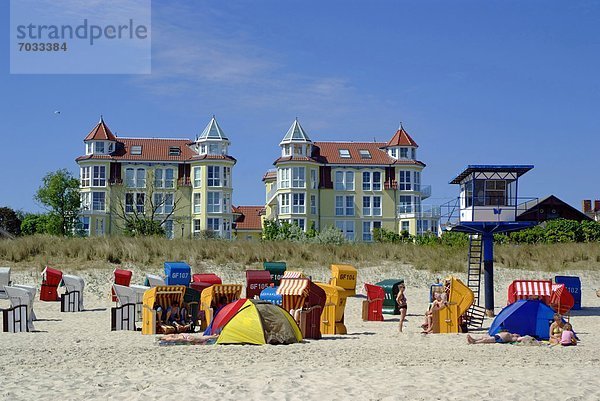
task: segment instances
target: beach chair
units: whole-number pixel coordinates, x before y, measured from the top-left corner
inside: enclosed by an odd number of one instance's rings
[[[58,287],[62,279],[62,272],[59,270],[51,268],[47,266],[41,273],[42,279],[42,283],[40,291],[40,301],[46,301],[51,302],[60,300],[58,293]]]
[[[201,294],[201,303],[200,307],[202,318],[201,329],[206,329],[212,320],[217,303],[220,297],[224,297],[226,301],[226,304],[230,303],[241,298],[242,285],[234,284],[216,284],[203,290]]]
[[[12,312],[7,311],[2,313],[8,313],[4,320],[6,324],[12,324],[13,332],[31,331],[35,330],[32,316],[28,313],[32,309],[30,292],[26,289],[12,286],[5,286],[4,289],[11,303]]]
[[[512,304],[518,300],[532,300],[539,299],[547,305],[549,305],[552,294],[552,280],[515,280],[508,286],[508,304]]]
[[[344,314],[348,291],[342,287],[321,283],[316,283],[316,285],[324,291],[326,296],[325,304],[321,313],[321,322],[320,326],[321,334],[347,334],[347,329],[344,323]]]
[[[128,270],[118,269],[113,270],[114,280],[114,284],[126,287],[130,285],[131,280],[132,276],[132,271]],[[112,288],[112,302],[118,302],[117,294],[114,292],[114,288]]]
[[[304,338],[317,339],[321,339],[321,315],[326,303],[326,295],[324,290],[307,278],[303,277],[299,277],[291,272],[286,272],[287,277],[282,278],[276,293],[282,296],[282,307],[291,314],[298,323]]]
[[[0,330],[3,332],[17,333],[20,332],[29,332],[28,321],[27,305],[18,305],[18,306],[5,309],[0,308]]]
[[[11,285],[10,276],[11,269],[8,267],[0,267],[0,299],[8,299],[8,297],[4,289],[4,286],[9,286]]]
[[[192,282],[190,283],[190,287],[196,290],[201,293],[205,289],[213,285],[218,284],[222,284],[222,279],[213,273],[198,273],[192,275]]]
[[[264,270],[246,270],[246,299],[253,299],[260,296],[261,291],[268,287],[272,284],[271,275],[268,271]]]
[[[76,276],[63,274],[61,281],[65,288],[65,293],[61,297],[61,312],[79,312],[84,310],[83,298],[84,284],[83,278]]]
[[[151,287],[162,286],[166,286],[166,283],[164,278],[158,275],[146,274],[145,283],[145,285]]]
[[[562,315],[568,315],[573,307],[575,303],[574,298],[570,292],[566,287],[565,284],[552,284],[552,294],[548,306],[550,306],[553,310]]]
[[[33,286],[17,284],[13,284],[12,287],[23,289],[28,292],[29,296],[28,311],[28,317],[33,321],[37,320],[37,317],[35,312],[33,308],[35,298],[37,294],[37,289]]]
[[[192,325],[190,331],[194,333],[196,325],[197,326],[202,324],[199,321],[200,304],[201,296],[200,292],[192,288],[186,287],[183,303],[186,308],[188,312],[188,317],[189,318],[185,319],[190,321]]]
[[[332,276],[329,283],[331,285],[340,287],[344,288],[345,296],[348,297],[356,295],[356,285],[358,273],[356,268],[350,265],[338,264],[332,264],[331,266]]]
[[[367,294],[367,300],[363,301],[362,317],[363,321],[383,321],[383,302],[385,298],[385,293],[383,288],[379,286],[371,284],[365,283],[364,287]]]
[[[463,322],[463,316],[470,308],[474,301],[474,293],[462,281],[453,277],[449,277],[446,281],[445,289],[447,288],[446,306],[441,309],[434,311],[432,315],[433,329],[433,333],[458,333],[464,331]]]
[[[181,305],[183,301],[186,289],[186,286],[174,286],[158,286],[148,289],[143,296],[142,323],[142,335],[151,335],[157,333],[157,307],[160,307],[164,311],[174,303]]]
[[[117,299],[117,305],[111,308],[111,330],[137,330],[137,323],[141,323],[142,319],[143,294],[151,287],[135,285],[126,286],[115,284],[113,286],[113,291],[116,295]]]

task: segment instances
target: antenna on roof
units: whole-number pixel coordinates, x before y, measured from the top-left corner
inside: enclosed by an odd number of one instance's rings
[[[403,124],[401,120],[399,126],[398,130],[402,130],[403,128]]]
[[[103,122],[103,115],[101,114],[100,118],[100,122]]]

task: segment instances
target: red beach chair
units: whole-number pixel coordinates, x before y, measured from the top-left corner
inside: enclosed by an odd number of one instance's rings
[[[367,293],[367,300],[363,302],[363,321],[382,321],[384,320],[382,311],[383,307],[383,302],[385,298],[385,292],[383,288],[379,286],[374,285],[365,283],[364,287]],[[367,309],[365,314],[365,308]]]

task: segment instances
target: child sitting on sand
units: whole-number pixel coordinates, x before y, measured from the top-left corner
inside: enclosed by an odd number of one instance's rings
[[[439,293],[435,293],[434,296],[435,298],[429,310],[425,314],[425,323],[421,326],[423,329],[422,334],[428,334],[433,332],[433,312],[444,308],[447,304],[445,297],[446,294]]]
[[[560,344],[563,346],[568,346],[577,345],[577,340],[574,333],[572,329],[572,325],[569,323],[565,323],[563,328],[562,330]]]

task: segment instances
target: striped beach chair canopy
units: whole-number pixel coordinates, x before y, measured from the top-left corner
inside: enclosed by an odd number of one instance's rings
[[[281,278],[284,279],[307,278],[306,277],[303,272],[295,271],[286,271]]]
[[[294,309],[302,309],[309,294],[309,289],[311,282],[308,278],[287,278],[282,278],[279,286],[277,290],[277,294],[282,295],[282,307],[288,311]]]
[[[539,299],[548,304],[552,295],[552,280],[515,280],[509,285],[508,294],[508,303],[511,304],[522,299]]]
[[[552,294],[549,305],[558,313],[563,314],[567,314],[574,306],[575,302],[574,298],[570,292],[566,287],[565,284],[552,284]]]

